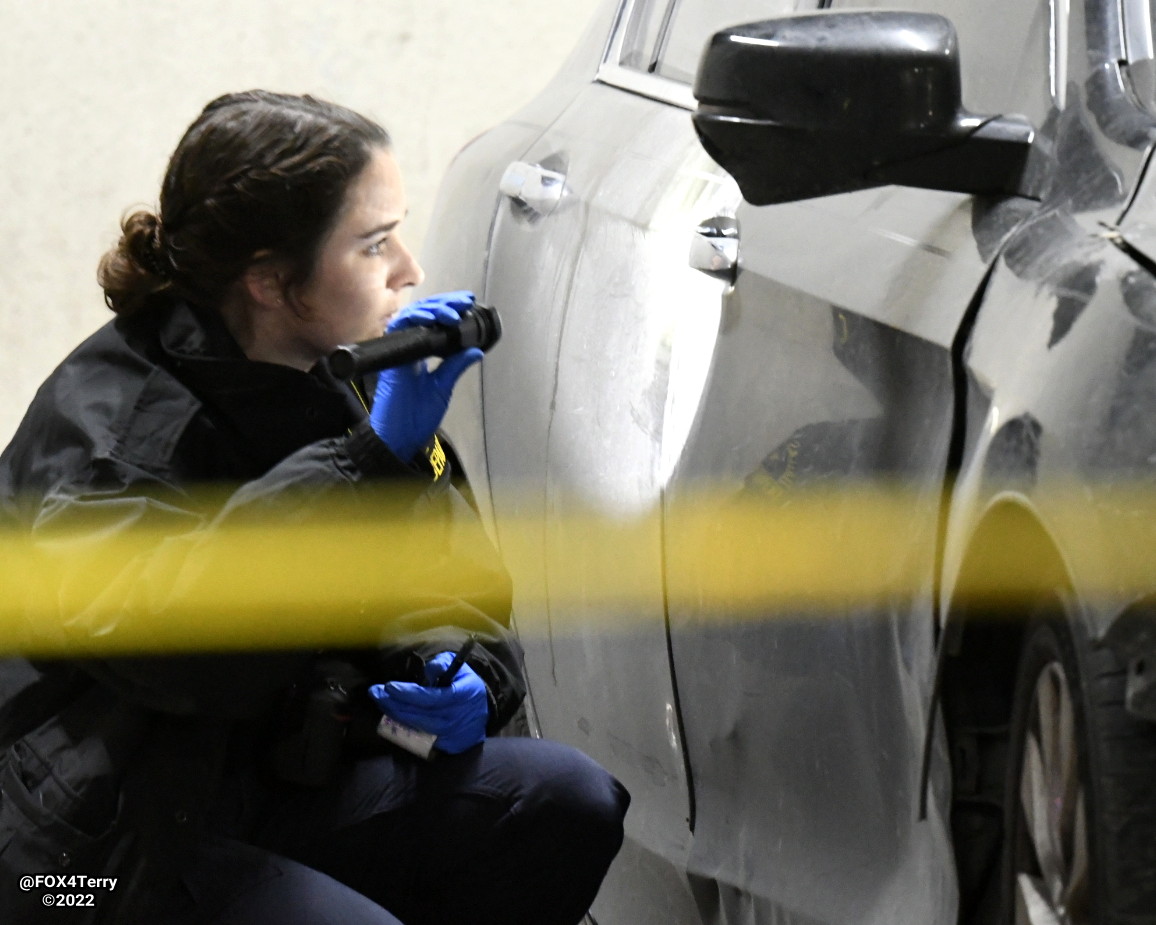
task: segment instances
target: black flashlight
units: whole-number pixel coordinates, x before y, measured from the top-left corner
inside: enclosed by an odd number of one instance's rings
[[[501,324],[496,308],[476,304],[461,313],[460,321],[456,324],[439,324],[406,328],[366,341],[337,347],[328,358],[328,366],[334,377],[345,380],[430,357],[447,357],[469,347],[478,347],[486,352],[501,336]]]

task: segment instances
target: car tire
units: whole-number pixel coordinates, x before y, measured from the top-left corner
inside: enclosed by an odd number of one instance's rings
[[[1112,925],[1156,923],[1156,726],[1132,717],[1124,708],[1125,670],[1110,649],[1090,644],[1082,630],[1068,621],[1047,619],[1030,625],[1018,669],[1010,731],[1002,886],[1004,925]]]

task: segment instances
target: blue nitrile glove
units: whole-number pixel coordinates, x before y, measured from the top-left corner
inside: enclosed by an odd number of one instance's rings
[[[464,371],[483,357],[482,349],[472,347],[446,358],[431,372],[424,361],[384,370],[379,375],[370,420],[374,432],[399,459],[408,462],[430,441],[443,419],[455,384]],[[473,294],[467,291],[457,291],[432,296],[408,305],[392,318],[385,331],[390,332],[421,325],[459,323],[461,312],[473,305]]]
[[[448,687],[435,687],[409,682],[391,682],[369,686],[369,694],[383,712],[400,723],[437,736],[434,747],[450,754],[460,753],[484,741],[488,718],[488,695],[484,682],[468,664],[463,664]],[[425,669],[427,681],[432,682],[450,665],[456,653],[446,650],[426,663]]]

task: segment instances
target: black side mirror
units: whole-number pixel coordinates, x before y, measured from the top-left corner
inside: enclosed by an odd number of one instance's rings
[[[980,117],[962,109],[957,39],[951,21],[938,15],[880,11],[843,11],[799,15],[734,27],[713,35],[701,58],[694,91],[699,104],[692,121],[707,152],[736,179],[747,201],[758,206],[892,184],[973,193],[996,194],[1026,193],[1020,184],[1034,132],[1028,121],[1016,116]]]

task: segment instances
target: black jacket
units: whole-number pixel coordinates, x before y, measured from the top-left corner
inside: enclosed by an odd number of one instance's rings
[[[336,654],[375,681],[401,666],[407,651],[425,655],[459,644],[470,631],[483,641],[469,660],[491,691],[491,732],[507,722],[524,696],[520,651],[508,633],[509,581],[451,469],[427,458],[410,465],[394,457],[374,435],[357,394],[319,368],[312,373],[246,360],[215,314],[178,304],[109,323],[75,350],[40,388],[15,437],[0,458],[0,503],[10,524],[27,533],[54,575],[55,612],[28,610],[24,632],[32,653],[65,638],[75,655],[65,659],[8,658],[0,662],[0,910],[28,900],[15,889],[21,874],[105,871],[132,840],[174,840],[205,827],[204,817],[221,799],[222,768],[231,761],[260,760],[264,734],[281,722],[282,704]],[[284,651],[168,656],[85,657],[86,639],[137,639],[156,618],[195,619],[181,604],[191,588],[215,581],[214,538],[234,524],[300,523],[339,510],[351,512],[384,483],[403,511],[437,516],[445,525],[440,546],[407,558],[409,583],[429,586],[411,605],[364,615],[390,644],[351,652]],[[131,535],[142,527],[168,538],[127,558],[117,572],[95,576],[86,566],[105,541]],[[390,551],[383,550],[379,572],[365,576],[367,601],[390,579]]]

